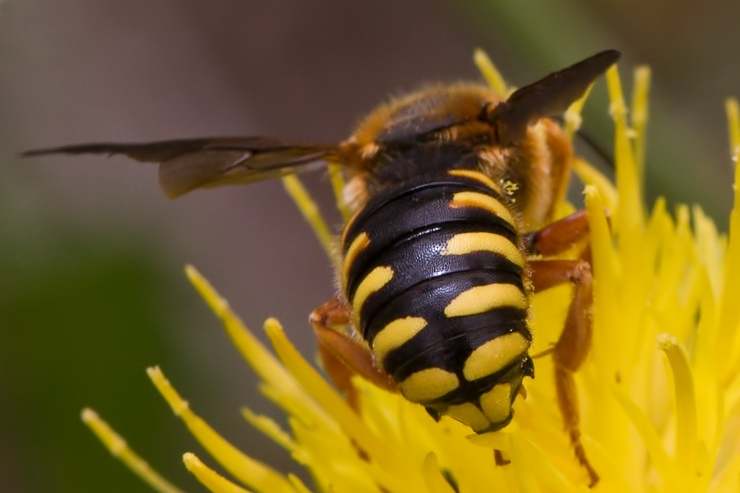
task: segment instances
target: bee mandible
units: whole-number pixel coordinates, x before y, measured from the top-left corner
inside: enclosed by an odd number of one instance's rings
[[[586,259],[550,260],[588,236],[588,222],[583,211],[554,222],[555,207],[565,195],[573,149],[560,126],[548,117],[564,112],[621,54],[609,49],[515,91],[506,99],[480,84],[434,85],[381,106],[364,119],[350,138],[334,146],[258,137],[202,138],[135,144],[104,143],[76,145],[28,151],[25,156],[45,154],[123,154],[139,161],[159,163],[159,183],[170,199],[197,189],[260,181],[311,168],[313,163],[336,162],[348,177],[343,197],[353,213],[338,241],[342,264],[336,273],[341,294],[313,312],[309,319],[318,337],[320,354],[330,376],[351,401],[354,397],[350,376],[356,374],[423,406],[436,421],[446,414],[480,433],[502,429],[513,419],[512,405],[522,390],[523,377],[535,377],[529,349],[533,338],[528,323],[530,294],[570,282],[575,288],[562,334],[552,350],[558,403],[574,452],[595,485],[599,478],[587,459],[580,437],[578,402],[573,376],[587,356],[591,341],[592,275]],[[352,328],[361,340],[345,329]]]

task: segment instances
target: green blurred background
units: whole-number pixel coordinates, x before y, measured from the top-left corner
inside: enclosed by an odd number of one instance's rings
[[[295,470],[286,455],[248,426],[238,414],[242,404],[267,414],[276,412],[258,393],[252,376],[182,274],[184,263],[196,264],[256,331],[266,316],[278,316],[307,356],[314,351],[305,316],[334,293],[330,265],[278,182],[198,192],[170,203],[158,191],[155,169],[117,158],[53,158],[19,161],[15,154],[26,148],[89,141],[131,141],[214,135],[270,135],[330,142],[344,138],[360,116],[388,96],[429,81],[479,78],[470,58],[475,47],[485,48],[512,84],[522,85],[604,48],[621,48],[623,76],[637,63],[650,63],[654,76],[647,171],[648,201],[660,193],[675,202],[700,202],[724,230],[731,201],[732,162],[729,158],[723,102],[726,96],[740,93],[740,2],[572,0],[369,1],[119,0],[4,0],[0,4],[0,492],[147,491],[146,487],[109,456],[79,421],[80,408],[92,405],[155,467],[188,491],[203,491],[183,469],[180,454],[191,450],[206,457],[150,386],[143,369],[159,363],[193,408],[239,447],[284,470]],[[586,113],[586,130],[608,150],[611,133],[602,84]],[[325,178],[317,175],[307,180],[336,225]]]

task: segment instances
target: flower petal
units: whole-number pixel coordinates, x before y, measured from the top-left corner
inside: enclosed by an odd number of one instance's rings
[[[444,477],[439,468],[439,463],[436,456],[432,451],[425,458],[423,466],[423,474],[429,492],[434,493],[455,493],[452,487]]]
[[[181,493],[183,492],[160,475],[154,470],[129,447],[124,439],[119,435],[91,409],[84,408],[81,415],[82,420],[95,434],[111,453],[115,457],[122,461],[126,466],[147,483],[156,491],[160,493]]]
[[[245,485],[263,493],[295,493],[295,489],[283,476],[268,466],[245,455],[222,437],[202,419],[190,410],[187,402],[183,400],[157,366],[146,370],[149,376],[159,392],[169,404],[176,416],[181,418],[192,434],[207,451],[232,475]]]
[[[644,65],[635,67],[633,74],[634,84],[633,91],[631,119],[631,123],[634,133],[634,150],[636,165],[638,176],[641,182],[644,175],[645,143],[646,139],[646,130],[648,119],[648,95],[650,87],[651,75],[650,67]]]
[[[501,74],[488,56],[481,48],[475,50],[473,58],[475,64],[490,87],[497,93],[502,96],[508,96],[509,90]]]
[[[313,426],[320,426],[324,428],[338,430],[337,426],[327,414],[305,391],[283,366],[280,362],[247,328],[236,314],[231,310],[227,301],[219,295],[206,279],[192,266],[188,265],[185,269],[186,274],[193,285],[222,322],[227,333],[234,344],[248,363],[262,380],[268,384],[270,393],[275,399],[280,401],[289,413],[302,419]]]
[[[183,461],[187,469],[205,486],[213,493],[253,493],[229,481],[202,463],[198,457],[191,453],[187,453],[183,455]]]
[[[319,210],[317,205],[296,175],[287,175],[282,178],[284,186],[289,196],[293,199],[302,215],[309,224],[329,258],[336,264],[338,260],[334,245],[334,236],[331,232],[327,224]]]
[[[335,419],[346,435],[352,439],[363,452],[368,455],[371,461],[377,463],[390,477],[407,483],[406,488],[397,488],[401,491],[412,491],[415,486],[414,482],[408,483],[413,477],[408,477],[407,472],[415,466],[389,447],[371,431],[359,417],[339,395],[300,354],[286,337],[279,322],[274,319],[268,319],[265,323],[265,330],[283,364],[300,383],[305,390]]]

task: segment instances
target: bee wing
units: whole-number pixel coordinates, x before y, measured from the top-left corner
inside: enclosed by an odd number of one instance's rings
[[[138,161],[159,163],[159,184],[168,197],[175,198],[201,186],[207,188],[230,184],[243,184],[282,176],[305,168],[312,163],[318,163],[337,151],[335,146],[288,142],[277,139],[257,137],[235,137],[174,140],[135,144],[100,143],[75,145],[26,151],[21,156],[33,156],[49,154],[122,154]]]
[[[593,82],[621,57],[621,53],[616,50],[606,50],[562,70],[553,73],[534,83],[516,90],[507,100],[493,108],[488,117],[489,121],[498,128],[500,142],[505,145],[516,144],[524,138],[527,127],[542,118],[566,111],[570,105],[581,97]]]

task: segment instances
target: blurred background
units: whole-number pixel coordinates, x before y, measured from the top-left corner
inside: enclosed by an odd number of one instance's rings
[[[147,491],[147,487],[110,457],[78,420],[81,407],[92,406],[119,431],[152,465],[187,491],[203,491],[181,466],[183,451],[204,454],[152,388],[143,369],[158,363],[195,410],[237,446],[284,471],[296,471],[286,454],[254,431],[239,417],[240,406],[275,415],[275,409],[257,393],[255,380],[181,271],[186,262],[194,264],[223,294],[250,327],[260,334],[263,319],[277,315],[305,355],[313,357],[314,348],[306,314],[334,294],[330,264],[278,181],[196,192],[170,203],[158,190],[155,168],[119,158],[57,157],[19,161],[16,153],[28,148],[94,141],[137,141],[219,135],[266,135],[333,143],[346,137],[357,120],[385,98],[427,82],[480,78],[471,60],[474,47],[485,48],[511,84],[522,85],[607,47],[623,50],[622,77],[629,79],[633,65],[647,62],[654,69],[647,165],[647,202],[665,194],[671,203],[699,201],[724,231],[731,203],[732,163],[729,158],[723,99],[740,93],[740,2],[574,0],[556,3],[545,0],[469,0],[465,2],[368,0],[258,1],[232,0],[5,0],[0,3],[0,417],[0,492]],[[610,153],[611,133],[602,82],[586,111],[586,131]],[[305,179],[334,225],[339,226],[326,179],[320,174]]]

